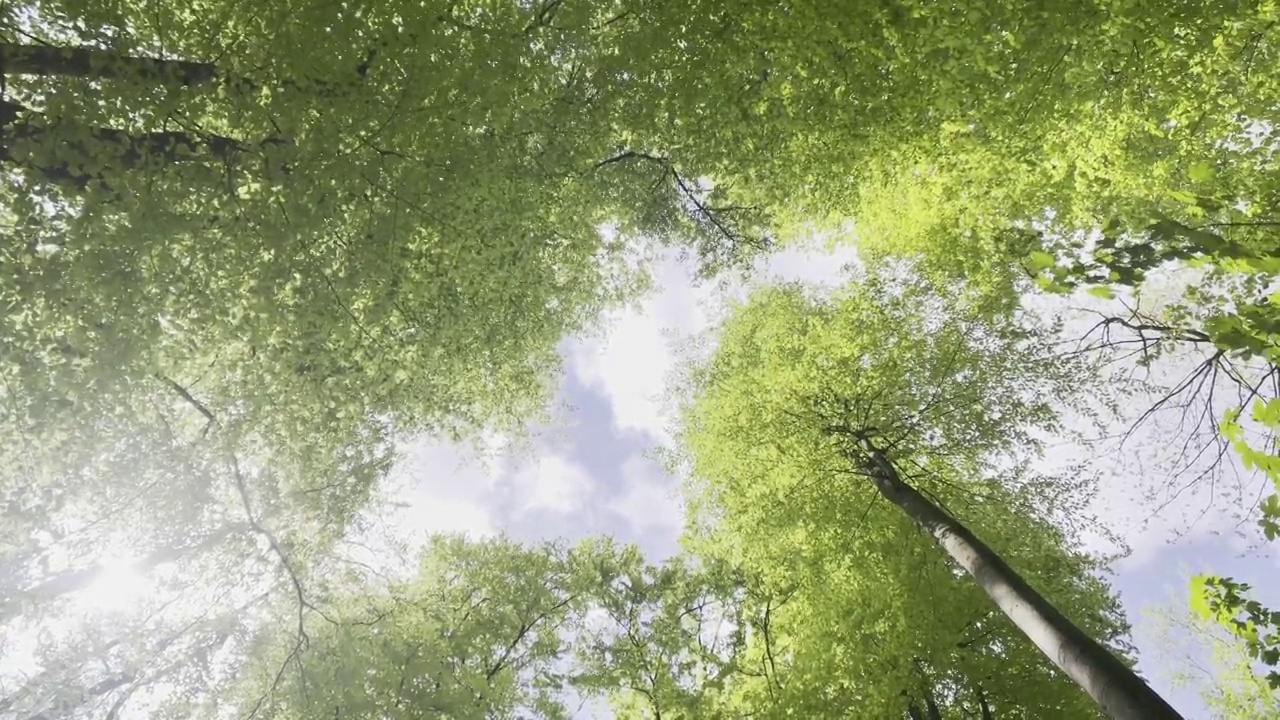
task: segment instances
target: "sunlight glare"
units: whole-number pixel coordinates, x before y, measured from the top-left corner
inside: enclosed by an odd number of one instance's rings
[[[141,568],[141,558],[125,553],[113,553],[105,556],[93,581],[83,592],[79,600],[88,609],[103,612],[117,612],[128,608],[145,598],[153,588],[154,582]]]

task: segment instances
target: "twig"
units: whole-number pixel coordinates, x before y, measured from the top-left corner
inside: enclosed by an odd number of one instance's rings
[[[201,433],[201,437],[205,437],[213,425],[217,424],[216,416],[200,401],[196,398],[183,386],[174,380],[161,373],[157,372],[155,377],[166,384],[205,417],[207,421]]]
[[[233,453],[229,461],[233,473],[234,483],[246,516],[246,520],[252,530],[266,538],[273,553],[277,556],[291,583],[298,602],[296,641],[274,677],[270,691],[259,698],[247,716],[251,718],[256,717],[268,695],[274,695],[289,664],[296,661],[301,668],[301,653],[310,641],[305,628],[305,615],[307,610],[319,612],[306,598],[302,582],[295,571],[275,534],[267,528],[254,516],[248,491],[237,459]]]

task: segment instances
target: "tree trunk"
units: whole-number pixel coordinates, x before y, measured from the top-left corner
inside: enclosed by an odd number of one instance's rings
[[[880,494],[905,512],[913,521],[930,534],[954,560],[970,574],[1018,628],[1058,667],[1100,705],[1107,714],[1119,720],[1182,720],[1181,715],[1132,671],[1101,645],[1085,634],[1030,586],[992,550],[960,523],[902,480],[890,461],[868,441],[863,440],[867,454],[862,464]]]
[[[907,709],[908,714],[911,720],[925,720],[917,704],[913,700],[909,702]]]
[[[156,86],[192,86],[215,82],[239,92],[252,93],[263,89],[263,84],[251,78],[228,74],[212,63],[127,56],[113,51],[87,47],[69,47],[0,43],[0,75],[22,75],[76,77],[94,80],[122,80],[140,82]],[[346,83],[312,79],[285,79],[279,82],[279,88],[330,98],[338,98],[347,91],[347,85],[365,79],[377,52],[371,48]]]
[[[926,715],[929,720],[942,720],[939,707],[932,696],[932,692],[930,690],[926,690],[925,698],[926,706]]]
[[[1,43],[0,48],[0,70],[4,75],[19,74],[45,76],[64,76],[94,79],[125,79],[143,81],[151,84],[189,86],[212,81],[218,77],[217,67],[211,63],[133,57],[106,50],[82,47],[63,47],[47,45],[28,45]]]
[[[254,146],[220,135],[165,131],[131,134],[117,129],[81,126],[66,120],[50,120],[41,114],[17,103],[0,100],[0,161],[29,168],[53,183],[83,190],[95,182],[110,187],[106,177],[109,173],[188,162],[232,164],[245,155],[266,151],[270,147],[286,147],[289,141],[273,138]],[[289,166],[281,164],[280,172],[288,174]],[[40,157],[51,150],[52,158]]]
[[[993,720],[993,715],[983,690],[979,687],[977,694],[981,715],[981,720]]]

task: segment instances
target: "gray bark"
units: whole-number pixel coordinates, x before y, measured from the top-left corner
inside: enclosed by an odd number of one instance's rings
[[[1071,622],[1015,572],[1003,559],[959,522],[901,479],[891,462],[868,441],[863,440],[865,455],[862,464],[880,494],[905,512],[914,522],[931,535],[953,559],[971,575],[1004,613],[1050,660],[1097,702],[1108,715],[1119,720],[1182,720],[1182,716],[1128,667]]]

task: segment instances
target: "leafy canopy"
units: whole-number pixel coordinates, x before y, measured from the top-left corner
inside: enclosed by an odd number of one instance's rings
[[[977,712],[980,705],[1046,716],[1079,717],[1097,713],[1088,698],[1060,675],[906,517],[880,499],[846,454],[856,435],[874,431],[907,480],[962,519],[1089,633],[1125,653],[1125,626],[1114,598],[1098,576],[1100,561],[1080,551],[1072,533],[1059,529],[1054,521],[1077,510],[1087,478],[1037,476],[1024,463],[1034,449],[1032,431],[1055,423],[1047,397],[1067,397],[1076,369],[1047,354],[1042,330],[989,317],[964,289],[940,289],[907,268],[871,268],[861,281],[828,297],[812,296],[799,287],[761,289],[729,314],[713,358],[693,370],[681,428],[693,493],[689,548],[738,565],[762,583],[760,595],[772,633],[754,634],[748,645],[771,666],[739,696],[777,708],[858,707],[869,715],[889,716],[931,699]]]

